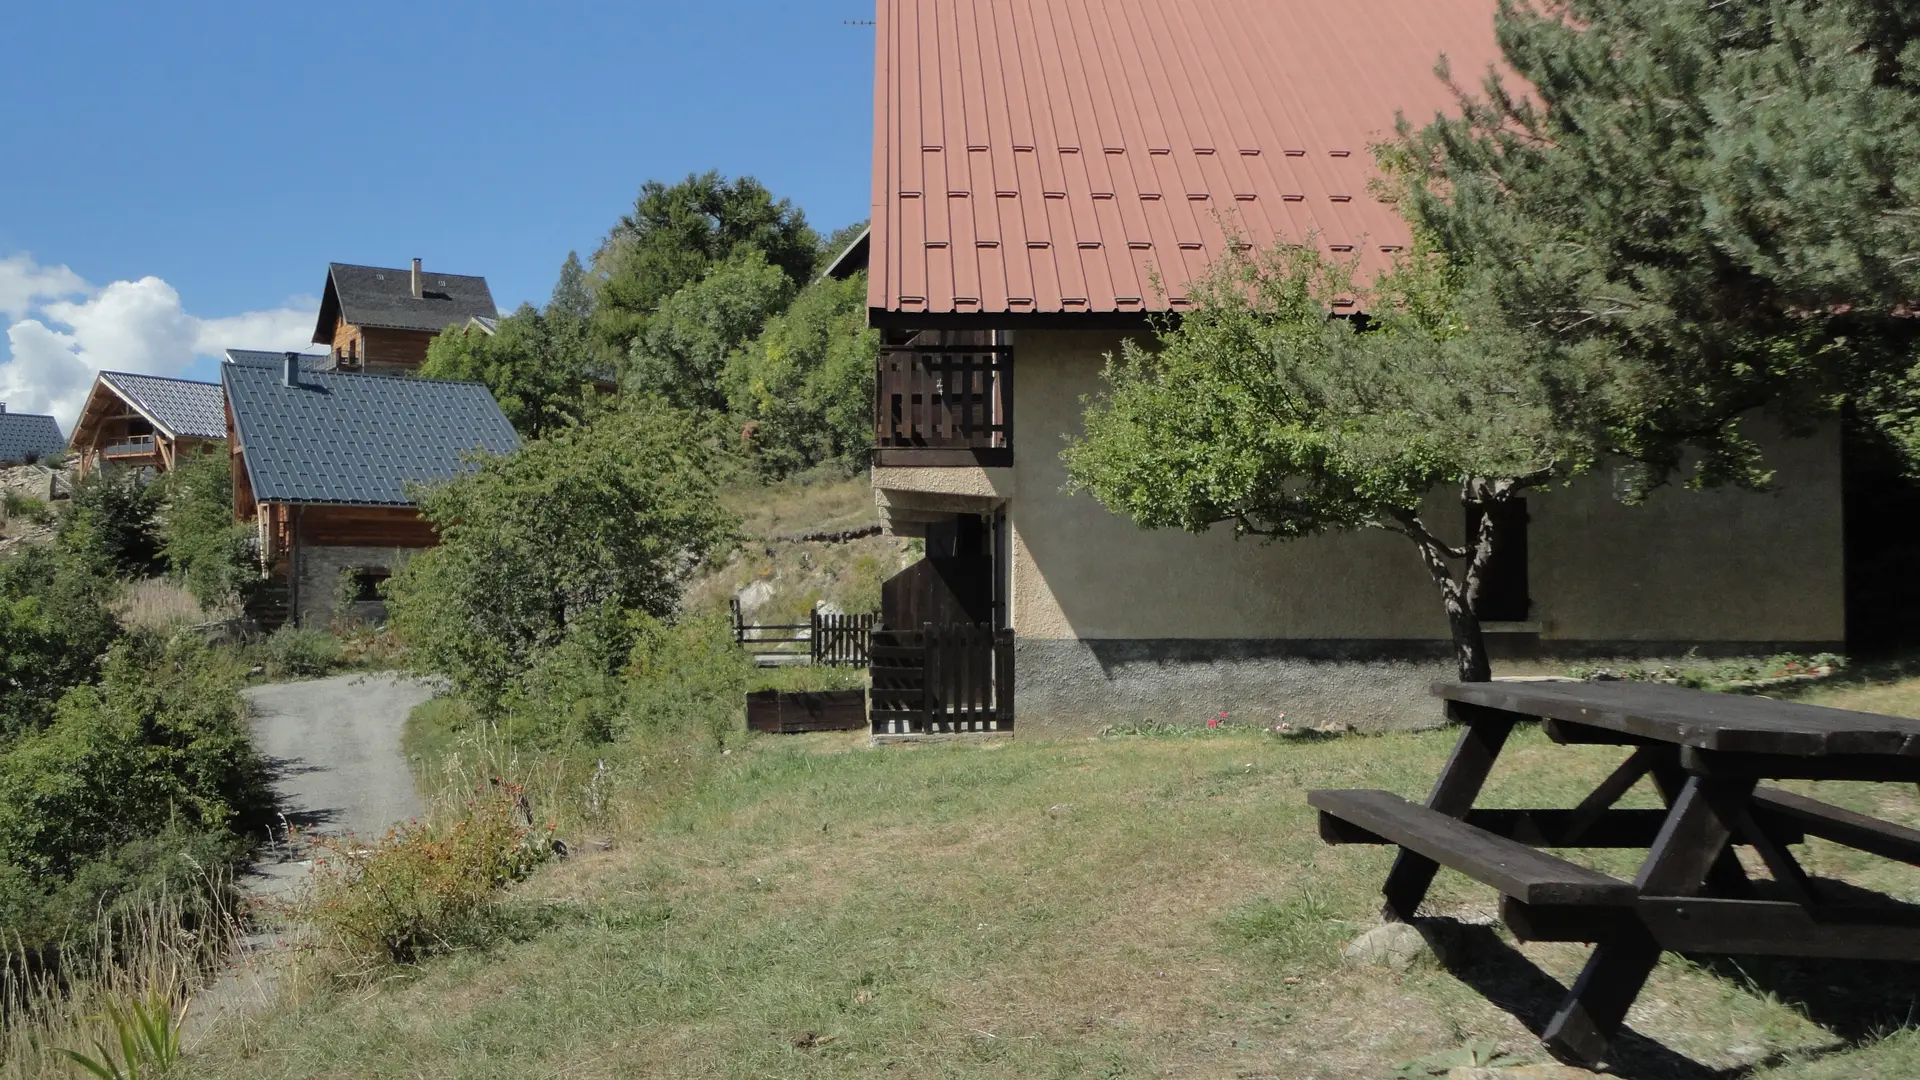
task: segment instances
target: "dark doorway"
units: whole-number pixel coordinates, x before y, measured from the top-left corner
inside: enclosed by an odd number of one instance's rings
[[[997,596],[994,553],[994,520],[977,515],[956,515],[950,519],[927,525],[925,558],[882,584],[881,626],[896,630],[913,630],[929,623],[939,625],[996,623]]]
[[[1920,485],[1909,475],[1905,456],[1878,431],[1850,419],[1843,428],[1843,503],[1847,650],[1855,656],[1884,656],[1920,645]]]
[[[1468,599],[1472,610],[1480,620],[1490,622],[1524,622],[1529,618],[1531,607],[1528,578],[1528,512],[1526,499],[1510,499],[1493,504],[1471,503],[1466,504],[1466,537],[1470,541],[1477,536],[1483,520],[1490,512],[1493,519],[1493,552],[1479,580],[1479,589]]]

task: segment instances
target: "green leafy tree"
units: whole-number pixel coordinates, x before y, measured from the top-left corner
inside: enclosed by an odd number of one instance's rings
[[[713,264],[725,261],[743,249],[758,249],[797,286],[810,278],[818,257],[819,237],[807,224],[804,213],[785,199],[777,199],[752,176],[729,180],[712,171],[689,176],[676,185],[650,180],[642,188],[632,212],[618,222],[593,258],[598,284],[593,316],[598,336],[618,354],[624,354],[637,339],[655,309],[683,287],[702,278]]]
[[[487,459],[477,471],[420,494],[422,510],[439,528],[443,543],[416,557],[386,585],[393,627],[424,669],[447,675],[486,708],[495,708],[512,683],[583,620],[602,628],[631,612],[663,617],[676,610],[688,574],[734,534],[735,520],[718,502],[694,423],[684,415],[651,402],[607,414],[588,425],[559,430],[509,456]]]
[[[690,283],[666,299],[653,314],[632,350],[626,384],[641,395],[657,395],[684,409],[718,409],[727,404],[720,377],[728,356],[760,331],[770,317],[784,309],[794,297],[794,281],[756,249],[745,249],[711,268],[700,280]]]
[[[1071,480],[1141,526],[1203,532],[1225,525],[1239,535],[1284,540],[1337,531],[1384,529],[1411,539],[1442,600],[1462,680],[1486,680],[1490,671],[1475,606],[1495,545],[1496,507],[1534,487],[1573,477],[1589,467],[1598,451],[1581,415],[1564,414],[1556,391],[1588,375],[1538,364],[1525,336],[1503,332],[1437,257],[1423,251],[1408,257],[1367,290],[1355,283],[1350,265],[1333,262],[1309,247],[1281,246],[1257,253],[1227,255],[1189,289],[1196,306],[1151,349],[1131,340],[1106,368],[1107,387],[1087,411],[1085,432],[1065,452]],[[1474,536],[1447,536],[1461,501],[1488,508]],[[1368,322],[1330,316],[1336,298],[1365,296]]]
[[[205,609],[246,598],[262,579],[253,549],[254,527],[234,520],[231,463],[224,441],[183,456],[162,480],[163,509],[160,529],[162,552],[168,564]]]
[[[608,373],[590,337],[591,293],[577,256],[570,253],[545,311],[526,304],[496,323],[493,334],[474,326],[448,330],[429,344],[427,359],[420,371],[422,377],[474,381],[486,384],[508,419],[524,437],[534,438],[549,430],[578,422],[592,408],[592,384]]]
[[[1496,30],[1506,61],[1534,89],[1520,96],[1490,78],[1478,92],[1460,89],[1460,115],[1402,131],[1390,150],[1396,170],[1411,182],[1405,210],[1450,261],[1492,295],[1499,318],[1564,354],[1610,353],[1618,402],[1607,449],[1645,462],[1649,486],[1679,473],[1690,448],[1704,455],[1691,482],[1764,484],[1768,474],[1741,421],[1763,409],[1797,432],[1831,418],[1839,401],[1852,400],[1910,447],[1920,444],[1920,411],[1913,398],[1920,283],[1920,9],[1896,0],[1786,0],[1765,4],[1700,4],[1674,0],[1575,0],[1538,6],[1502,0]]]
[[[802,290],[785,312],[770,319],[756,339],[729,357],[723,378],[730,410],[747,424],[748,448],[762,473],[779,477],[816,465],[836,463],[852,471],[860,467],[871,440],[873,390],[879,335],[867,326],[866,296],[867,276],[863,271],[845,280],[819,279]]]

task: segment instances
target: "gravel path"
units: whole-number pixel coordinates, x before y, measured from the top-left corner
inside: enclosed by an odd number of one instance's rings
[[[299,828],[329,835],[349,833],[376,838],[392,824],[420,815],[422,808],[400,743],[405,720],[413,708],[435,695],[431,685],[387,672],[253,687],[243,692],[250,706],[255,747],[267,759],[288,820]],[[290,887],[304,875],[303,852],[264,853],[256,868],[255,890],[270,893]]]
[[[419,815],[422,809],[402,747],[403,728],[411,709],[436,695],[432,685],[386,672],[253,687],[241,692],[249,705],[255,749],[267,760],[286,820],[303,830],[335,836],[351,832],[372,840],[392,825]],[[271,903],[257,913],[261,918],[225,972],[194,999],[186,1036],[191,1045],[228,1018],[257,1011],[270,1003],[284,970],[284,941],[297,935],[297,929],[278,924]],[[263,846],[241,885],[269,901],[300,886],[309,871],[310,852],[283,842]]]

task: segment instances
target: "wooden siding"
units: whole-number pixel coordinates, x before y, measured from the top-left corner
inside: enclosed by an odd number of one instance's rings
[[[370,328],[356,328],[362,343],[361,362],[364,370],[373,373],[417,370],[426,360],[428,347],[438,334],[432,332]]]
[[[338,506],[308,504],[297,507],[297,513],[291,515],[298,528],[298,537],[300,545],[426,548],[438,544],[438,535],[431,524],[413,507]]]

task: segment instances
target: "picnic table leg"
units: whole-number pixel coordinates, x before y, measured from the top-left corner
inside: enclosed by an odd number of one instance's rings
[[[1464,818],[1471,809],[1518,717],[1512,714],[1466,703],[1448,702],[1449,717],[1465,724],[1461,736],[1430,794],[1426,806],[1456,818]],[[1425,896],[1439,867],[1436,861],[1401,848],[1382,890],[1385,900],[1381,914],[1387,921],[1410,922]]]
[[[1661,950],[1645,927],[1635,922],[1597,945],[1572,989],[1541,1034],[1548,1051],[1563,1061],[1591,1065],[1605,1058],[1610,1043],[1659,958]],[[1752,779],[1689,776],[1682,785],[1665,822],[1634,883],[1643,896],[1696,896],[1729,846],[1732,831],[1714,807],[1745,798],[1755,786]]]
[[[1754,892],[1751,880],[1740,863],[1733,849],[1732,838],[1730,834],[1706,875],[1705,884],[1711,894],[1736,899],[1752,897]],[[1663,747],[1663,756],[1669,759],[1653,769],[1655,783],[1670,810],[1675,804],[1685,788],[1688,778],[1679,765],[1677,747]]]

